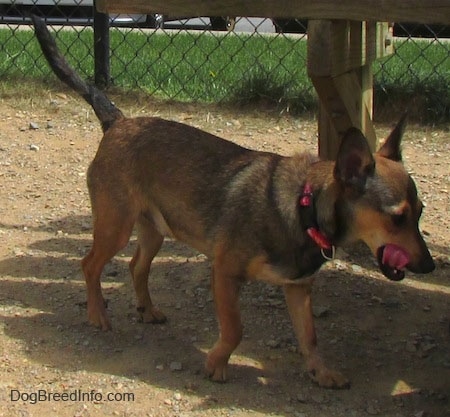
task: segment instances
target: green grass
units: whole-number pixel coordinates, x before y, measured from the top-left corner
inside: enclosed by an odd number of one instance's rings
[[[152,94],[162,90],[166,94],[179,100],[209,102],[234,101],[248,102],[257,97],[267,97],[276,101],[283,97],[294,96],[300,91],[309,90],[311,86],[307,78],[305,65],[298,65],[303,62],[306,55],[306,43],[298,40],[290,40],[278,38],[267,39],[261,36],[205,36],[201,33],[178,33],[163,35],[152,34],[146,38],[139,33],[127,33],[126,41],[121,42],[122,33],[112,33],[111,44],[114,55],[112,62],[112,76],[117,86],[134,87],[138,78],[140,87]],[[127,63],[125,72],[122,63]],[[135,45],[133,49],[129,48],[130,44]],[[128,72],[134,75],[130,79]]]
[[[121,31],[113,29],[111,33],[111,74],[115,86],[126,90],[139,89],[162,98],[209,103],[236,103],[253,105],[257,102],[280,107],[288,107],[295,112],[315,109],[317,104],[313,89],[306,72],[306,42],[301,39],[278,36],[244,35],[231,34],[208,36],[201,32],[145,33],[138,31]],[[397,44],[397,54],[375,64],[375,95],[376,111],[381,114],[383,108],[398,107],[399,111],[405,109],[405,102],[425,121],[450,121],[450,43],[403,42]],[[25,77],[54,82],[50,72],[31,31],[0,29],[0,77],[13,81]],[[71,64],[85,77],[92,78],[93,71],[92,44],[92,30],[86,28],[79,33],[68,30],[59,30],[57,42]]]
[[[412,42],[400,41],[395,44],[396,48],[396,54],[375,63],[374,71],[375,75],[375,108],[383,109],[389,102],[388,112],[393,105],[399,108],[408,108],[413,118],[428,122],[450,122],[450,42],[446,41],[441,43],[424,41]]]

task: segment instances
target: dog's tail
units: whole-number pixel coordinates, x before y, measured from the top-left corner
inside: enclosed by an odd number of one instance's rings
[[[36,35],[44,55],[50,66],[59,79],[73,89],[85,99],[92,107],[101,124],[103,131],[106,132],[116,120],[124,117],[122,113],[108,98],[105,94],[94,86],[88,84],[72,69],[58,49],[55,40],[51,35],[43,19],[37,16],[33,15],[31,16],[34,26]]]

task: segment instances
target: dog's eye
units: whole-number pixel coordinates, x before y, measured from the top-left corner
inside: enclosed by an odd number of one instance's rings
[[[397,214],[391,215],[391,219],[393,224],[397,226],[401,226],[405,223],[407,218],[406,213],[401,213],[403,214]]]

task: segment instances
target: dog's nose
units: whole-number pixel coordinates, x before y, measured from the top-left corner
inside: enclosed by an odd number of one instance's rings
[[[423,273],[429,273],[435,270],[435,264],[431,256],[431,255],[424,260],[423,259],[420,265],[421,271]]]
[[[430,254],[427,255],[429,256],[426,256],[414,264],[408,265],[407,268],[411,271],[415,273],[424,274],[430,273],[435,270],[435,264]]]

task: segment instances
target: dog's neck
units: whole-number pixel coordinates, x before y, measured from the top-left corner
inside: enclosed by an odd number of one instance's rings
[[[310,182],[313,188],[316,220],[319,229],[330,241],[333,245],[338,246],[342,244],[345,237],[346,226],[347,222],[343,212],[347,210],[341,203],[342,189],[337,183],[333,175],[334,165],[334,161],[320,161],[312,165],[307,175]],[[351,212],[345,215],[350,216]]]
[[[288,231],[300,240],[304,240],[307,228],[313,225],[334,245],[339,244],[341,240],[340,218],[336,212],[336,203],[339,197],[339,190],[333,176],[334,163],[330,161],[320,161],[314,156],[307,154],[303,154],[283,159],[280,163],[275,173],[275,196],[279,211],[283,215]],[[310,184],[312,191],[312,210],[301,210],[299,202],[306,183]]]
[[[337,208],[338,195],[334,186],[333,185],[329,187],[316,190],[317,197],[315,201],[316,207],[316,219],[319,230],[328,238],[333,245],[338,246],[341,242],[342,235],[340,225],[340,217]]]

